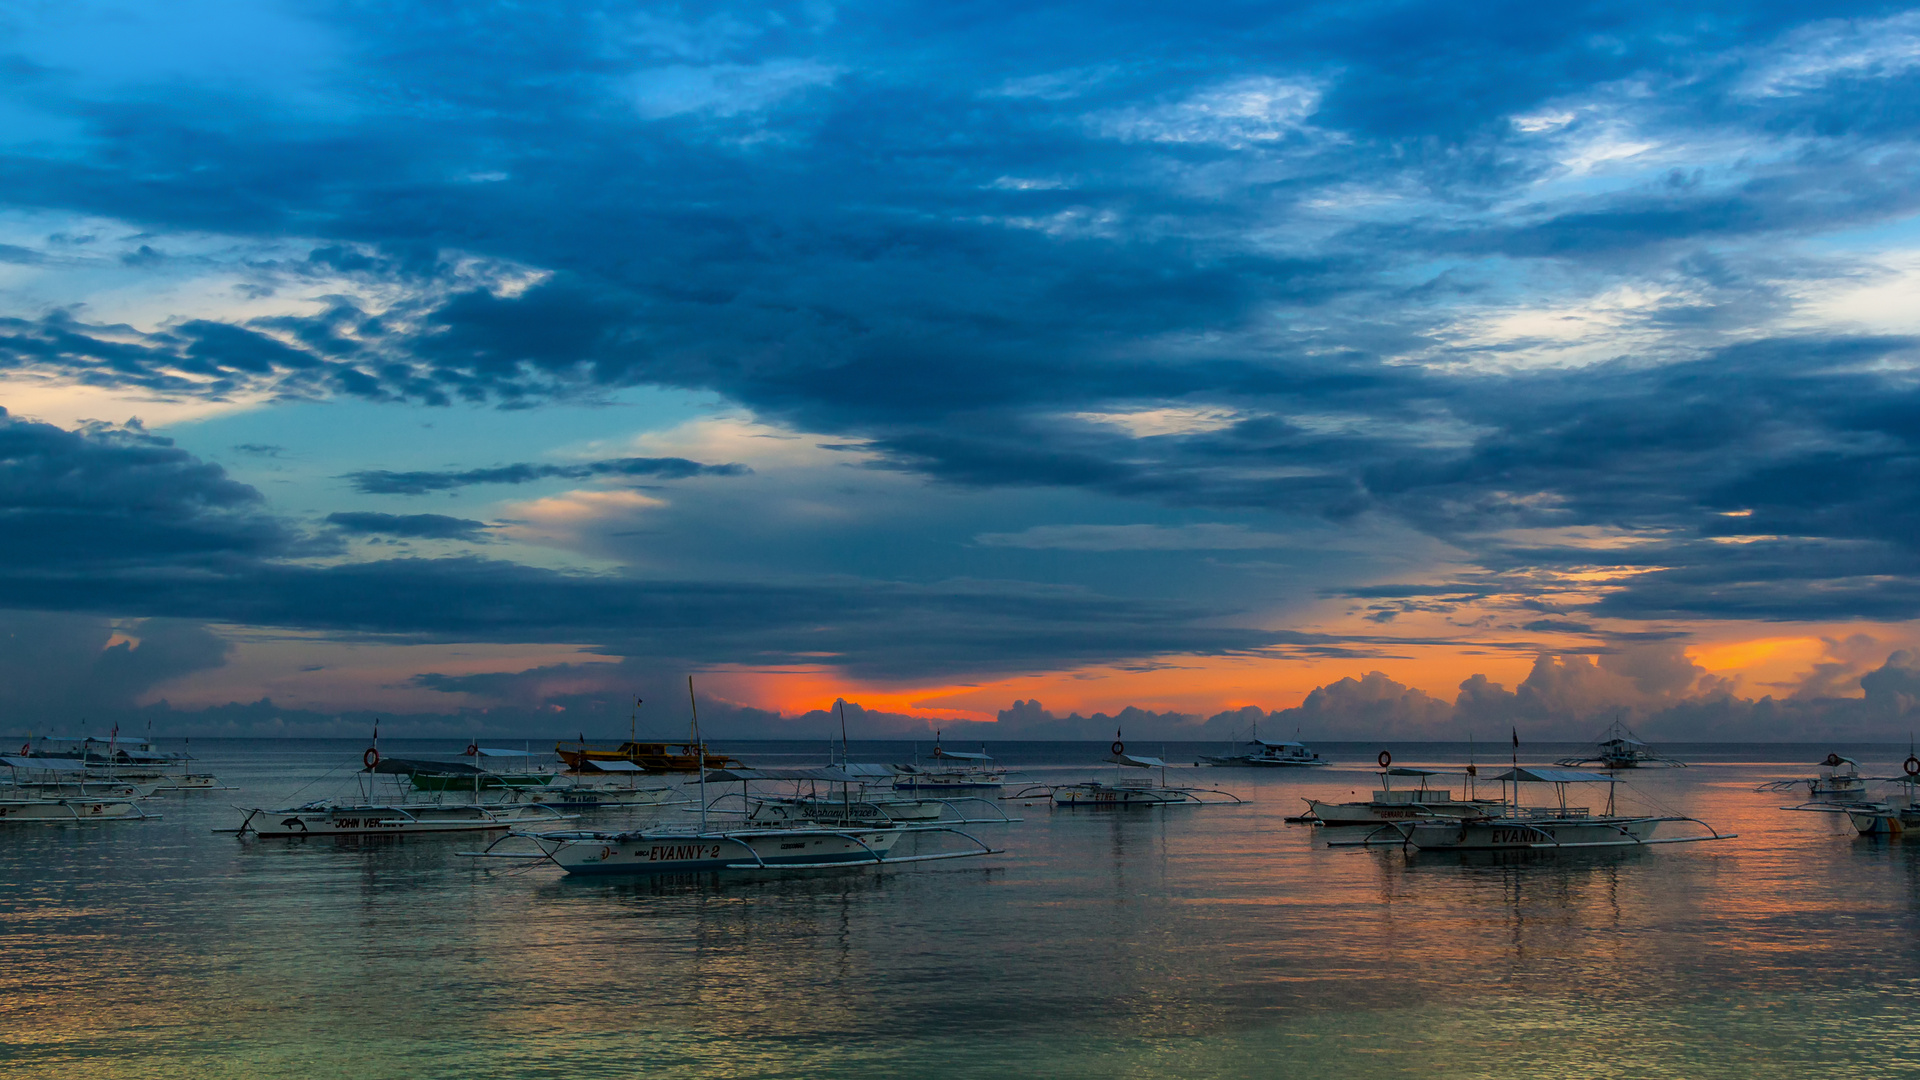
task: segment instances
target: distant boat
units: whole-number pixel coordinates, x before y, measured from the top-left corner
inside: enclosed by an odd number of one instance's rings
[[[1009,799],[1048,797],[1055,807],[1089,807],[1105,809],[1146,808],[1242,802],[1230,792],[1209,788],[1172,786],[1166,783],[1167,762],[1160,758],[1129,754],[1117,731],[1107,763],[1115,766],[1111,783],[1095,778],[1085,782],[1068,784],[1035,784],[1009,795]],[[1152,774],[1155,769],[1159,770],[1158,779]],[[1128,770],[1140,770],[1129,776]]]
[[[1760,785],[1756,790],[1764,792],[1783,792],[1806,786],[1810,800],[1832,802],[1866,801],[1868,778],[1861,776],[1856,760],[1831,752],[1821,763],[1827,770],[1812,777],[1775,781]]]
[[[843,765],[814,770],[727,770],[701,774],[702,799],[699,824],[659,825],[631,831],[513,831],[481,852],[462,854],[478,858],[549,860],[572,875],[627,875],[765,870],[832,870],[973,857],[1003,853],[947,823],[905,823],[851,794],[856,774]],[[755,797],[749,790],[756,781],[795,779],[795,772],[843,785],[843,799]],[[968,842],[969,848],[895,856],[893,850],[907,834],[949,834]],[[703,800],[707,782],[740,781],[743,811],[722,811]],[[538,853],[495,851],[509,837],[529,841]]]
[[[733,767],[739,763],[729,756],[708,752],[703,745],[690,743],[644,742],[627,741],[613,747],[583,742],[564,742],[556,744],[556,753],[572,771],[585,771],[594,764],[613,761],[629,762],[651,773],[693,773],[698,771]]]
[[[1610,771],[1643,767],[1687,767],[1685,762],[1659,754],[1637,736],[1623,723],[1615,720],[1602,735],[1592,755],[1558,759],[1556,765],[1567,767],[1597,765]]]
[[[1304,744],[1296,741],[1270,742],[1256,738],[1248,740],[1253,749],[1245,753],[1235,754],[1229,751],[1228,755],[1202,758],[1203,762],[1217,766],[1226,766],[1276,768],[1307,768],[1328,766],[1330,762]]]
[[[191,755],[184,752],[161,752],[155,748],[151,738],[133,736],[121,737],[117,732],[106,737],[92,736],[76,739],[45,737],[23,748],[23,756],[81,762],[93,778],[144,785],[148,791],[234,790],[220,785],[215,775],[190,772]]]
[[[1638,815],[1617,812],[1614,796],[1616,778],[1598,773],[1564,768],[1515,766],[1491,778],[1511,787],[1512,797],[1476,816],[1457,819],[1420,818],[1384,826],[1376,836],[1351,843],[1398,843],[1411,851],[1457,852],[1524,851],[1545,852],[1574,849],[1620,848],[1735,838],[1732,834],[1723,834],[1697,819],[1681,815]],[[1569,804],[1568,787],[1577,784],[1607,784],[1606,804],[1599,809]],[[1707,829],[1707,835],[1664,837],[1655,835],[1662,824],[1686,822]],[[1553,787],[1554,798],[1544,804],[1528,805],[1519,798],[1523,785]]]
[[[87,780],[84,766],[74,761],[15,756],[0,757],[12,771],[13,783],[0,788],[0,823],[55,823],[85,820],[146,819],[160,817],[142,810],[134,797],[103,794],[100,790],[115,786]]]
[[[443,767],[450,763],[397,760],[392,768],[381,768],[388,761],[380,756],[376,742],[363,754],[357,789],[351,797],[318,800],[282,809],[237,807],[247,813],[239,828],[227,830],[243,837],[250,833],[261,838],[334,837],[501,830],[538,823],[570,820],[569,816],[537,803],[504,801],[514,793],[501,787],[493,790],[494,801],[487,801],[487,789],[480,787],[441,790],[439,799],[408,798],[401,792],[397,798],[383,799],[376,794],[377,776],[410,781],[420,766]],[[459,790],[470,792],[465,801],[445,798]],[[478,783],[477,771],[468,780]]]
[[[1425,769],[1389,766],[1391,759],[1383,753],[1383,767],[1377,775],[1381,778],[1381,788],[1372,792],[1369,800],[1337,803],[1307,798],[1311,813],[1304,819],[1329,827],[1381,826],[1389,823],[1423,818],[1460,819],[1485,815],[1502,805],[1499,800],[1468,797],[1456,799],[1451,789],[1429,787],[1429,778],[1451,774]],[[1395,789],[1392,782],[1394,777],[1415,778],[1415,786]]]
[[[903,792],[889,785],[901,766],[842,762],[819,767],[720,770],[705,775],[708,783],[740,782],[740,792],[723,794],[708,806],[719,810],[723,803],[737,798],[749,824],[789,823],[803,821],[847,827],[884,827],[896,824],[940,823],[949,825],[1012,822],[994,801],[979,797]],[[992,817],[968,817],[968,806],[988,808]],[[768,791],[768,784],[790,786],[778,791]]]
[[[946,750],[940,743],[936,732],[936,743],[931,756],[937,764],[923,768],[918,762],[897,766],[898,776],[893,785],[898,791],[944,793],[995,790],[1004,786],[1006,770],[997,767],[994,758],[987,754],[984,745],[979,753]]]

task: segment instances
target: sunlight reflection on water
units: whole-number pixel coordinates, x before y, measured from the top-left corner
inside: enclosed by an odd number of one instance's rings
[[[1724,762],[1633,776],[1646,795],[1742,835],[1725,843],[1527,859],[1480,860],[1322,847],[1309,829],[1282,823],[1304,797],[1367,789],[1368,772],[1203,774],[1249,798],[1247,806],[1123,813],[1017,806],[1027,821],[989,831],[1006,856],[877,872],[573,880],[549,870],[480,869],[453,857],[472,837],[242,842],[209,830],[238,824],[230,803],[282,799],[358,745],[195,744],[204,764],[247,791],[170,796],[161,822],[18,827],[0,832],[1,1069],[9,1075],[148,1077],[632,1076],[1219,1077],[1268,1076],[1488,1077],[1889,1075],[1920,1064],[1920,1038],[1909,1023],[1919,972],[1920,844],[1854,839],[1825,818],[1779,812],[1784,798],[1752,792],[1761,780],[1810,773],[1810,766]],[[1096,757],[1099,750],[1053,747],[1028,765],[1040,779],[1088,772],[1042,767]]]

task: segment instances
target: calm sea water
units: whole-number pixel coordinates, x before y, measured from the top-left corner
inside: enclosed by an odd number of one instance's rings
[[[1321,747],[1351,767],[1304,773],[1205,768],[1179,774],[1237,792],[1245,805],[1116,813],[1008,803],[1024,822],[976,828],[1006,855],[889,869],[656,879],[585,879],[457,859],[473,836],[246,842],[210,831],[239,823],[231,804],[278,806],[338,792],[363,748],[349,741],[194,741],[200,765],[243,790],[161,796],[162,821],[7,827],[0,838],[0,1075],[54,1077],[793,1077],[1662,1077],[1884,1077],[1920,1070],[1920,841],[1858,839],[1827,817],[1778,811],[1795,798],[1752,791],[1764,780],[1808,775],[1830,748],[1854,753],[1877,775],[1894,771],[1904,747],[1664,747],[1696,765],[1631,776],[1642,797],[1742,835],[1728,842],[1496,861],[1329,848],[1285,821],[1306,797],[1368,792],[1375,745]],[[1104,745],[1001,744],[992,750],[1031,781],[1087,778]],[[818,762],[818,744],[740,744],[727,748],[761,764]],[[1399,763],[1463,761],[1466,746],[1396,747]],[[904,760],[907,744],[855,743],[854,760]],[[388,754],[447,753],[450,745],[385,740]],[[645,819],[617,810],[582,823],[626,828]],[[1175,762],[1218,748],[1169,745]],[[1576,749],[1531,746],[1534,762]]]

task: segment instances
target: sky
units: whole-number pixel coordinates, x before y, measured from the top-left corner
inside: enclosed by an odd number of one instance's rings
[[[1904,738],[1920,717],[1920,8],[1835,3],[675,4],[29,0],[0,13],[0,705],[14,730],[76,733],[114,722],[174,734],[358,734],[376,716],[398,733],[679,734],[692,675],[713,736],[824,738],[840,699],[857,734],[999,738],[1293,734],[1317,738],[1585,737],[1617,720],[1671,740]]]

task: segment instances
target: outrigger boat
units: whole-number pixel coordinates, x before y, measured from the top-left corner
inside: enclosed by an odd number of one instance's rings
[[[1500,800],[1477,798],[1471,790],[1472,773],[1452,774],[1434,770],[1391,766],[1391,754],[1385,751],[1379,755],[1381,788],[1372,792],[1371,800],[1337,803],[1307,798],[1309,814],[1287,820],[1333,827],[1374,827],[1421,818],[1460,819],[1484,815],[1500,806]],[[1465,797],[1456,799],[1451,789],[1430,787],[1428,782],[1433,776],[1462,775],[1470,786]],[[1417,787],[1394,789],[1394,777],[1417,779]]]
[[[33,787],[14,786],[0,791],[0,823],[55,823],[84,820],[153,819],[161,815],[146,812],[133,798],[96,795],[67,795],[35,792]],[[49,766],[46,759],[22,757],[5,757],[0,759],[18,774],[22,770],[67,771]],[[8,797],[9,791],[24,793],[15,797]]]
[[[1382,843],[1399,844],[1408,850],[1457,852],[1530,851],[1634,847],[1735,838],[1735,834],[1722,834],[1698,819],[1682,815],[1635,815],[1616,812],[1614,777],[1592,772],[1554,767],[1522,767],[1517,765],[1491,778],[1503,785],[1511,784],[1512,796],[1478,816],[1455,819],[1420,818],[1387,824],[1363,839],[1330,842],[1328,846],[1357,846]],[[1599,813],[1568,803],[1569,784],[1607,784],[1606,806]],[[1522,784],[1549,785],[1555,792],[1554,802],[1544,805],[1523,805],[1518,798]],[[1686,821],[1706,829],[1708,835],[1661,837],[1654,835],[1661,824]]]
[[[1821,764],[1828,770],[1810,778],[1780,780],[1761,785],[1754,790],[1764,792],[1785,792],[1805,785],[1811,800],[1823,802],[1866,802],[1868,779],[1860,774],[1856,760],[1831,752]]]
[[[819,768],[722,770],[707,774],[706,782],[740,782],[742,790],[717,797],[709,806],[717,809],[723,801],[738,799],[749,823],[805,821],[837,825],[887,826],[895,824],[1000,824],[1014,822],[993,800],[971,796],[939,798],[915,797],[884,788],[897,771],[895,765],[843,763]],[[749,788],[753,782],[785,782],[793,784],[791,791],[776,793]],[[969,817],[962,804],[976,804],[992,811],[992,817]]]
[[[642,742],[637,739],[637,713],[644,700],[637,699],[630,715],[630,739],[614,748],[588,743],[582,733],[579,741],[556,743],[556,753],[572,773],[590,772],[595,765],[613,762],[626,762],[651,773],[696,773],[739,766],[738,762],[729,756],[711,753],[697,736],[689,743]]]
[[[532,757],[531,752],[483,747],[470,743],[461,756],[471,758],[471,763],[420,759],[384,758],[372,770],[380,773],[406,776],[415,790],[426,792],[475,792],[505,789],[522,790],[544,788],[553,781],[554,773],[526,770],[514,771],[497,769],[484,764],[485,758],[526,761]]]
[[[906,825],[889,820],[876,825],[856,824],[836,826],[783,815],[737,816],[737,825],[714,827],[705,789],[708,780],[740,780],[744,785],[769,770],[722,770],[700,773],[700,821],[697,826],[658,826],[632,831],[512,831],[482,852],[460,853],[475,858],[528,859],[550,861],[572,875],[649,874],[778,869],[785,870],[839,869],[975,857],[1003,852],[947,824]],[[948,833],[971,842],[972,849],[895,856],[891,854],[902,838],[908,834]],[[498,852],[493,850],[510,837],[530,842],[538,852]],[[695,745],[699,745],[696,707],[694,723]]]
[[[898,791],[943,793],[997,790],[1004,785],[1006,771],[997,767],[993,758],[985,752],[985,747],[978,753],[951,751],[942,747],[936,731],[936,745],[931,755],[937,764],[923,769],[916,760],[913,764],[897,766],[898,777],[893,785]]]
[[[35,799],[52,797],[86,799],[137,799],[149,797],[154,791],[153,785],[101,779],[79,762],[71,759],[11,756],[0,758],[10,769],[10,776],[0,787],[0,798],[18,798]]]
[[[538,796],[540,802],[569,809],[588,809],[619,806],[654,806],[690,802],[674,784],[642,785],[640,780],[646,773],[640,766],[624,760],[588,761],[586,770],[562,774],[561,778]]]
[[[1204,805],[1243,802],[1236,796],[1220,789],[1170,786],[1166,782],[1167,763],[1160,758],[1128,754],[1124,743],[1117,734],[1106,762],[1115,765],[1113,782],[1109,783],[1096,779],[1074,784],[1034,784],[1006,797],[1013,799],[1046,797],[1057,807],[1144,808],[1186,805]],[[1144,775],[1126,776],[1123,769],[1143,769]],[[1154,769],[1161,770],[1157,782],[1150,771]]]
[[[277,810],[238,808],[249,812],[239,828],[230,831],[243,835],[250,832],[261,838],[385,835],[506,830],[533,823],[571,820],[570,816],[540,804],[491,805],[467,803],[352,803],[330,800],[320,800],[291,808]]]
[[[1835,797],[1815,800],[1796,806],[1782,808],[1794,811],[1845,814],[1858,834],[1869,836],[1899,836],[1912,829],[1920,829],[1920,757],[1911,753],[1903,764],[1903,775],[1880,779],[1889,787],[1880,800],[1868,800],[1863,794],[1857,798]]]
[[[399,799],[379,802],[375,790],[375,776],[411,777],[411,767],[380,768],[385,763],[378,752],[376,731],[375,744],[364,753],[356,799],[322,799],[283,809],[235,806],[247,815],[236,829],[215,831],[269,838],[389,835],[504,830],[535,823],[571,820],[571,816],[537,803],[496,801],[483,801],[484,790],[474,789],[471,802]],[[497,797],[511,796],[511,789],[495,789]]]
[[[1295,741],[1273,742],[1258,739],[1257,728],[1246,743],[1253,748],[1246,753],[1234,753],[1237,744],[1230,744],[1226,756],[1202,756],[1200,763],[1226,767],[1307,768],[1324,767],[1330,764],[1328,760],[1302,743]]]
[[[195,759],[186,752],[159,752],[149,737],[119,737],[117,730],[106,738],[91,736],[79,739],[41,738],[36,748],[31,739],[21,755],[47,759],[77,761],[86,767],[88,774],[98,780],[143,785],[149,794],[156,791],[233,790],[222,786],[212,774],[192,772],[188,763]]]
[[[1687,767],[1686,763],[1660,754],[1634,734],[1624,723],[1616,721],[1602,734],[1593,755],[1560,759],[1554,764],[1565,767],[1595,765],[1611,770],[1629,769],[1643,767]]]

